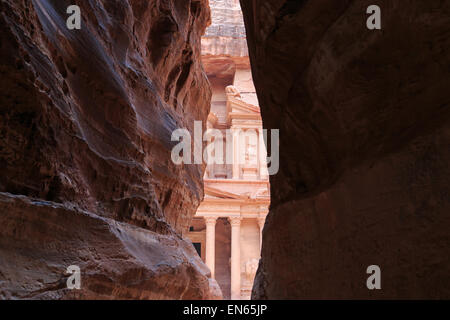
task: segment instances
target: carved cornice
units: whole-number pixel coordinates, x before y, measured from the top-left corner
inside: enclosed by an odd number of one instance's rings
[[[258,217],[257,220],[258,224],[260,228],[263,228],[265,223],[266,218],[264,217]]]

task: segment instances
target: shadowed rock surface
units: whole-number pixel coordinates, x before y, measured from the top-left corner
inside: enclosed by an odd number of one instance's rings
[[[110,0],[93,1],[40,0],[0,1],[0,23],[2,30],[0,41],[0,190],[0,219],[2,226],[0,233],[0,298],[68,298],[75,294],[63,288],[64,271],[72,264],[81,266],[83,287],[77,294],[77,298],[153,298],[194,299],[207,298],[216,286],[195,252],[179,235],[187,226],[203,196],[203,166],[174,166],[170,157],[172,147],[171,134],[175,128],[186,127],[191,130],[195,120],[205,120],[209,112],[211,92],[200,62],[200,39],[211,19],[207,0],[178,1]],[[66,26],[66,8],[72,4],[79,4],[82,14],[81,30],[68,30]]]
[[[271,178],[272,207],[264,229],[262,258],[253,292],[254,299],[351,298],[450,298],[450,125],[450,95],[447,87],[450,82],[450,3],[446,1],[378,1],[382,14],[382,30],[371,31],[366,28],[366,8],[373,3],[369,1],[285,1],[241,0],[247,31],[252,68],[265,128],[280,128],[280,172]],[[381,266],[381,290],[368,290],[366,286],[366,268],[372,264]]]

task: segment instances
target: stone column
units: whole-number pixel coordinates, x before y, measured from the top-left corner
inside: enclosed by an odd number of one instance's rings
[[[232,169],[233,175],[233,179],[239,179],[240,177],[240,129],[238,128],[234,128],[232,129],[233,135],[233,164]]]
[[[264,132],[261,127],[258,132],[259,132],[259,148],[258,152],[259,170],[259,178],[263,180],[269,179],[268,178],[267,157],[267,152],[265,143],[264,138]]]
[[[260,242],[260,253],[262,249],[262,233],[265,222],[265,218],[263,217],[258,217],[257,220],[259,226]]]
[[[204,217],[205,222],[206,226],[206,244],[205,261],[211,272],[211,276],[214,280],[215,276],[215,228],[217,217]]]
[[[241,283],[240,248],[240,231],[241,217],[230,217],[229,219],[231,226],[231,288],[231,300],[241,300]]]

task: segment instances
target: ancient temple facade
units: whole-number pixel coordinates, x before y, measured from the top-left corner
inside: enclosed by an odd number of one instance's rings
[[[258,106],[245,100],[239,92],[239,86],[228,86],[223,90],[225,95],[219,95],[226,100],[215,100],[208,122],[208,128],[231,132],[232,141],[232,147],[227,149],[224,141],[224,158],[228,150],[232,152],[233,164],[208,164],[204,178],[204,185],[205,197],[198,210],[190,228],[188,235],[202,258],[210,269],[213,276],[217,281],[222,290],[224,298],[229,298],[237,300],[250,298],[254,278],[258,264],[262,239],[262,231],[270,203],[269,188],[269,183],[265,158],[266,152],[263,138],[261,118]],[[215,98],[220,98],[217,91]]]
[[[218,130],[222,133],[223,140],[215,146],[223,146],[224,163],[208,163],[204,178],[204,190],[205,196],[187,233],[197,251],[209,268],[222,290],[224,299],[250,299],[254,278],[260,257],[262,231],[270,203],[270,197],[266,158],[267,154],[263,137],[262,122],[258,101],[253,83],[245,37],[245,29],[238,0],[211,0],[212,24],[202,41],[203,63],[211,85],[213,93],[210,114],[208,118],[207,129]],[[224,161],[228,155],[232,162]]]

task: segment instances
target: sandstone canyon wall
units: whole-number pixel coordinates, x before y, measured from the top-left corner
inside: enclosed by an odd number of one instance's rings
[[[79,1],[57,0],[1,0],[0,5],[0,88],[0,298],[72,298],[201,299],[221,296],[216,284],[190,244],[181,239],[180,232],[186,228],[203,196],[203,166],[174,166],[169,154],[175,142],[171,142],[171,133],[176,128],[186,127],[192,129],[194,120],[207,120],[211,92],[200,61],[200,39],[210,21],[209,6],[207,0],[175,1],[119,0]],[[68,30],[66,26],[66,8],[72,4],[80,5],[82,15],[82,30]],[[66,290],[66,268],[71,265],[79,265],[82,277],[82,290]]]
[[[271,177],[272,207],[264,228],[262,256],[253,293],[255,299],[351,298],[450,298],[450,124],[449,92],[450,74],[450,3],[446,1],[380,1],[325,0],[321,1],[255,0],[241,0],[247,31],[252,68],[265,128],[280,128],[280,173]],[[382,30],[366,29],[366,9],[371,3],[381,7]],[[379,265],[381,269],[381,290],[368,290],[366,286],[366,268],[370,265]]]

